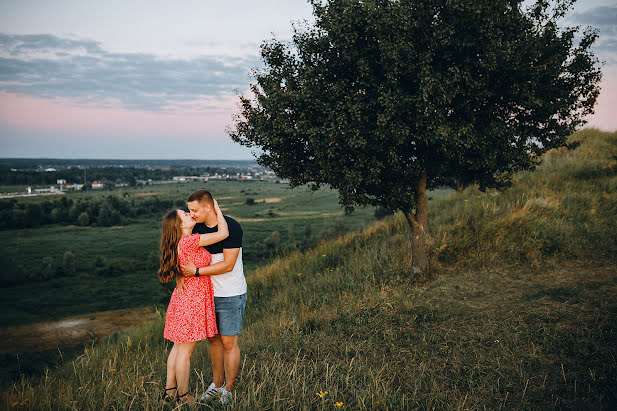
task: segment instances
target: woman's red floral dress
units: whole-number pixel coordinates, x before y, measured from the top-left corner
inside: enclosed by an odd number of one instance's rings
[[[178,295],[177,288],[173,291],[167,311],[164,334],[164,338],[177,343],[184,343],[202,340],[216,335],[217,331],[214,307],[214,299],[211,280],[209,276],[205,276],[197,278],[191,276],[185,279],[185,291]],[[187,264],[189,258],[199,267],[208,266],[211,262],[210,252],[199,246],[200,234],[194,234],[182,237],[179,242],[179,254],[178,259],[181,264]]]

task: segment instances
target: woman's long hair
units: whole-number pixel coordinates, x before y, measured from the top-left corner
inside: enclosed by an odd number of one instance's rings
[[[160,245],[161,252],[160,255],[160,267],[158,271],[158,275],[160,282],[165,283],[169,282],[174,279],[181,273],[178,263],[178,244],[182,234],[180,219],[176,210],[171,210],[164,216],[162,224],[162,231]]]

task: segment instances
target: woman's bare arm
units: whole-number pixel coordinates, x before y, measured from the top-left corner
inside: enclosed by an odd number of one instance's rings
[[[216,213],[217,217],[217,221],[218,227],[217,232],[202,234],[200,236],[199,246],[205,246],[216,243],[223,240],[229,236],[228,225],[216,200],[214,200],[214,206]]]

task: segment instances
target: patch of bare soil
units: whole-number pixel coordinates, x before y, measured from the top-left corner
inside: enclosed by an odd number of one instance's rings
[[[12,354],[43,351],[70,346],[81,345],[86,345],[100,340],[106,336],[116,332],[123,332],[129,328],[154,318],[154,310],[150,307],[143,307],[134,309],[126,309],[93,313],[70,317],[57,321],[29,324],[22,326],[0,329],[0,354]]]

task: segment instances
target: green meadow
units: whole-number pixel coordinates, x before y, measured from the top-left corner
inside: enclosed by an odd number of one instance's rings
[[[160,223],[165,210],[161,210],[160,215],[137,216],[126,225],[104,227],[47,225],[36,228],[0,231],[0,238],[4,251],[2,264],[10,269],[3,271],[0,305],[0,327],[61,318],[69,315],[115,309],[167,303],[171,287],[160,285],[157,278]],[[301,246],[304,241],[310,246],[320,239],[367,225],[374,219],[374,208],[359,208],[353,215],[345,216],[338,203],[336,191],[324,189],[314,192],[306,188],[291,189],[285,184],[255,182],[215,181],[204,183],[165,184],[109,191],[93,190],[83,193],[72,193],[65,195],[73,199],[83,197],[99,199],[112,195],[125,199],[138,198],[156,198],[168,200],[186,209],[185,200],[193,190],[206,187],[219,199],[225,213],[239,220],[244,230],[243,253],[245,266],[248,272],[269,260],[272,256]],[[68,250],[75,255],[75,275],[62,275],[63,256]],[[58,274],[47,280],[39,279],[44,257],[50,257]],[[278,240],[268,248],[262,245],[275,234]],[[20,199],[24,202],[45,201],[46,197]],[[247,205],[247,199],[252,199],[252,205]]]
[[[240,409],[542,409],[611,409],[617,401],[617,229],[617,134],[585,129],[572,136],[570,142],[580,142],[579,148],[551,150],[536,170],[518,174],[509,190],[481,192],[473,186],[460,193],[436,195],[429,205],[429,273],[418,278],[410,278],[409,228],[401,214],[365,225],[352,224],[359,229],[321,240],[313,248],[293,251],[248,270],[249,301],[240,345],[244,355],[232,407]],[[165,363],[170,346],[162,337],[165,313],[160,310],[154,320],[123,335],[110,337],[97,346],[82,349],[80,355],[37,377],[23,377],[6,389],[2,401],[5,408],[44,409],[161,409],[160,396],[164,387]],[[200,343],[193,356],[190,390],[199,395],[211,381],[207,343]],[[216,404],[202,404],[195,408],[222,409]],[[257,208],[241,207],[248,213]]]

